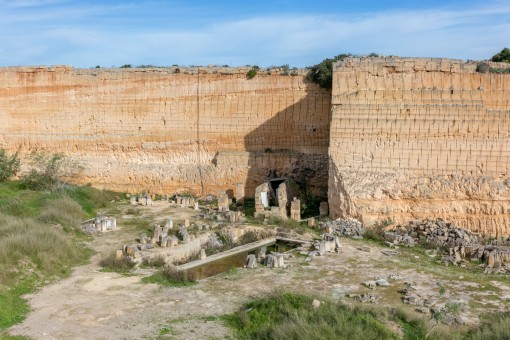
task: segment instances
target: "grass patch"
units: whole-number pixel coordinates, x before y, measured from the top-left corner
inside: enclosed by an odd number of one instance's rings
[[[93,253],[81,242],[85,237],[79,228],[79,224],[87,215],[82,206],[96,207],[99,201],[91,201],[98,197],[91,194],[99,191],[89,187],[68,186],[53,192],[28,190],[22,188],[19,182],[11,181],[0,184],[0,331],[22,321],[29,309],[22,296],[32,291],[41,285],[69,275],[73,266],[85,263]],[[78,193],[89,192],[89,197]]]
[[[400,309],[392,310],[393,318],[400,326],[402,330],[404,340],[419,340],[427,338],[427,327],[423,319],[413,318],[407,313]]]
[[[4,329],[22,321],[30,310],[27,301],[21,297],[31,292],[32,291],[36,281],[34,277],[21,281],[21,282],[6,290],[1,292],[0,297],[0,329]]]
[[[239,338],[248,339],[398,339],[397,335],[390,331],[385,324],[379,321],[373,312],[356,308],[351,308],[342,304],[327,301],[321,304],[319,308],[312,308],[313,297],[290,293],[275,293],[267,297],[257,299],[247,304],[238,312],[223,317],[227,324],[235,330]]]
[[[70,197],[80,205],[89,217],[94,217],[97,209],[105,208],[109,206],[111,201],[115,199],[116,196],[122,197],[121,194],[113,191],[105,190],[99,190],[94,188],[90,186],[67,186],[60,191],[64,194]]]
[[[164,269],[157,272],[152,275],[143,278],[142,281],[144,283],[153,283],[165,286],[180,287],[190,286],[197,283],[196,279],[192,272],[188,271],[184,271],[178,270],[173,267],[165,267]]]
[[[69,197],[64,197],[49,201],[47,205],[42,210],[38,218],[39,221],[49,224],[59,224],[67,231],[74,230],[79,227],[80,223],[84,220],[86,216],[81,206]]]
[[[493,340],[510,339],[510,313],[505,313],[499,316],[491,315],[490,320],[484,323],[478,328],[469,332],[467,339],[478,340]]]
[[[155,267],[160,268],[165,266],[166,264],[165,257],[161,255],[159,255],[151,258],[145,257],[142,262],[142,267]]]
[[[111,253],[108,257],[101,259],[99,263],[101,267],[103,267],[102,271],[109,272],[124,273],[128,273],[134,268],[135,264],[132,260],[128,257],[117,258],[115,253]]]

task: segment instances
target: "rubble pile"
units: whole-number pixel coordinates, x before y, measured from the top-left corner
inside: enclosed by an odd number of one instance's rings
[[[431,221],[433,220],[414,220],[405,225],[398,226],[392,231],[386,232],[384,235],[385,240],[396,245],[402,245],[413,246],[419,241],[424,241],[432,243],[438,246],[446,246],[451,247],[474,244],[478,244],[480,240],[478,236],[465,229],[458,227],[453,223],[448,223],[441,220]]]
[[[441,220],[415,220],[405,225],[397,226],[394,230],[385,232],[384,237],[387,246],[392,247],[396,247],[401,245],[408,246],[413,246],[417,243],[424,241],[429,242],[438,246],[448,248],[448,255],[442,257],[442,262],[461,266],[465,266],[467,260],[474,259],[480,260],[486,264],[485,272],[499,273],[510,272],[510,247],[504,246],[486,245],[482,244],[482,239],[477,235],[452,223],[448,223]]]
[[[361,222],[355,219],[336,219],[338,220],[323,222],[319,222],[319,227],[323,232],[334,235],[342,236],[346,236],[356,238],[362,238],[364,234],[365,230]]]

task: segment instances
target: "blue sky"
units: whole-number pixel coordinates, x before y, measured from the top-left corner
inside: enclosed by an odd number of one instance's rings
[[[300,67],[316,64],[325,58],[342,53],[368,54],[373,51],[380,54],[416,57],[441,57],[479,60],[488,58],[505,47],[510,47],[510,0],[416,1],[354,0],[348,1],[292,1],[288,0],[230,1],[171,1],[153,0],[125,1],[17,0],[0,0],[0,66],[67,64],[82,67],[152,64],[163,66],[174,65],[252,65],[267,66],[288,64]]]

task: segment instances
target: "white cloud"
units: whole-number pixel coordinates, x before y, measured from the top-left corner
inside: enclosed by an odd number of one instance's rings
[[[169,65],[174,64],[219,64],[242,65],[246,64],[273,65],[289,64],[299,66],[311,65],[327,57],[346,52],[361,53],[375,52],[390,55],[484,59],[510,44],[510,6],[504,5],[450,10],[393,11],[355,15],[308,15],[302,14],[256,17],[248,19],[206,23],[186,29],[171,26],[171,19],[166,27],[150,24],[151,18],[137,16],[115,17],[115,22],[123,25],[112,24],[111,15],[127,8],[108,6],[82,7],[72,6],[37,12],[25,11],[14,18],[0,14],[0,29],[8,34],[0,35],[0,65],[37,64],[73,64],[86,67],[98,64],[106,66],[128,63]],[[27,4],[53,1],[37,1],[23,0]]]

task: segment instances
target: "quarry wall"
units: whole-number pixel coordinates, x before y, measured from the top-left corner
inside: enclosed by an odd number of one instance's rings
[[[249,68],[204,67],[200,68],[76,69],[69,67],[17,67],[0,69],[0,146],[12,152],[20,147],[24,157],[29,151],[37,149],[48,152],[61,152],[84,163],[86,168],[79,182],[105,188],[134,193],[148,190],[159,193],[189,192],[202,195],[217,194],[218,188],[235,190],[237,182],[243,184],[246,196],[253,193],[255,187],[270,177],[292,176],[306,180],[308,185],[325,196],[327,191],[329,128],[331,103],[330,92],[306,81],[304,70],[293,70],[291,75],[275,70],[260,72],[252,79],[247,79],[246,74]]]
[[[329,195],[330,212],[333,217],[354,216],[371,225],[389,218],[397,223],[416,218],[442,218],[479,232],[494,235],[510,234],[510,74],[482,74],[476,72],[476,65],[457,60],[435,59],[380,58],[351,58],[334,65],[332,101],[332,116],[329,154],[330,158]]]

